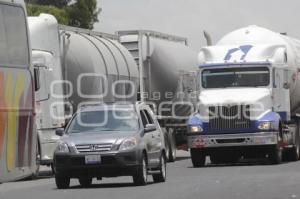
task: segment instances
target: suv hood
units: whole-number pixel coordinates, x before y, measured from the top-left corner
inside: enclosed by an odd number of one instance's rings
[[[111,131],[113,132],[107,131],[109,132],[102,132],[96,133],[92,132],[76,133],[71,134],[63,137],[62,141],[66,142],[69,145],[76,145],[95,144],[99,144],[104,143],[111,144],[115,144],[119,141],[120,142],[125,139],[136,135],[136,132],[129,132]]]

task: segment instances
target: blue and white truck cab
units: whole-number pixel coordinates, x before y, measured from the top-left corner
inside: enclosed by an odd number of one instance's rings
[[[284,35],[256,26],[250,26],[230,33],[221,39],[216,45],[202,48],[199,54],[200,69],[199,74],[200,94],[197,112],[191,116],[188,122],[188,145],[190,149],[192,162],[195,167],[205,166],[206,156],[210,156],[212,164],[225,163],[233,163],[242,158],[269,158],[271,162],[277,164],[281,162],[283,154],[290,160],[299,160],[299,134],[300,130],[298,117],[300,101],[300,80],[299,76],[300,70],[300,42]]]

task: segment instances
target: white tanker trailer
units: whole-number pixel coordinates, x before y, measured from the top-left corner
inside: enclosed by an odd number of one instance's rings
[[[176,146],[184,146],[186,143],[186,122],[190,115],[194,112],[194,108],[197,101],[196,87],[197,55],[192,49],[188,47],[187,39],[180,37],[147,30],[130,30],[126,31],[117,31],[120,43],[125,46],[134,58],[139,68],[139,75],[140,79],[138,99],[147,103],[151,106],[158,117],[162,129],[166,132],[167,148],[169,156],[169,160],[174,161],[176,158]]]
[[[195,78],[188,73],[179,72],[182,70],[188,71],[197,69],[197,54],[189,49],[185,44],[186,39],[159,33],[155,34],[160,40],[154,50],[152,45],[150,50],[151,54],[137,54],[143,56],[143,60],[151,58],[148,66],[154,66],[152,71],[145,72],[146,66],[142,68],[137,57],[132,54],[133,50],[139,51],[139,46],[129,49],[118,42],[118,36],[65,26],[58,25],[57,21],[52,15],[42,14],[37,17],[29,17],[29,28],[31,33],[34,65],[39,74],[40,89],[36,92],[38,112],[37,118],[40,142],[42,164],[52,164],[53,153],[60,138],[55,135],[55,130],[64,126],[69,116],[82,106],[99,102],[110,103],[124,101],[134,102],[140,100],[145,101],[144,90],[148,92],[150,88],[164,96],[164,92],[169,91],[170,99],[165,108],[175,101],[189,100],[187,89],[191,93],[194,87],[187,85],[195,82],[185,81]],[[170,147],[169,154],[171,154],[170,160],[175,160],[175,136],[174,131],[167,129],[173,134],[166,139]],[[181,129],[191,111],[179,104],[176,109],[186,118],[180,120]],[[176,97],[175,92],[183,90],[180,96]],[[160,73],[164,75],[154,79]],[[166,100],[163,98],[158,98],[158,101]],[[163,121],[170,120],[170,116]],[[157,105],[157,100],[152,104]],[[155,100],[147,98],[151,102]],[[144,74],[142,79],[140,74]]]
[[[188,122],[188,144],[191,151],[191,155],[194,166],[205,166],[205,156],[210,156],[211,163],[230,163],[235,162],[241,158],[268,157],[272,163],[280,163],[283,156],[287,159],[295,161],[299,159],[299,144],[300,122],[299,118],[300,88],[300,42],[283,34],[276,33],[258,26],[250,26],[230,33],[222,38],[216,45],[202,48],[199,54],[200,68],[199,76],[201,80],[200,87],[201,92],[199,98],[199,112],[193,115]]]

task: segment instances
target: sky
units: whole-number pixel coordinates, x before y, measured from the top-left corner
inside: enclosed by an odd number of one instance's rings
[[[143,29],[147,29],[187,37],[190,45],[193,49],[198,50],[206,44],[203,34],[204,29],[211,35],[214,44],[226,34],[236,29],[250,25],[258,25],[272,30],[278,32],[286,32],[290,36],[300,39],[300,0],[204,0],[98,0],[98,6],[103,9],[99,16],[99,21],[94,27],[95,30],[103,32],[113,33],[118,30]]]

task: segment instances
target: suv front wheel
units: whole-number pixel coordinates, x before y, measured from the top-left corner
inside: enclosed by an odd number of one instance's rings
[[[154,182],[165,182],[166,180],[166,158],[164,154],[163,153],[160,159],[160,169],[159,167],[160,173],[158,174],[154,174],[152,175]]]
[[[133,176],[133,180],[135,185],[140,186],[146,185],[147,183],[148,171],[147,160],[145,155],[142,156],[141,166],[140,164],[136,170],[135,174]]]
[[[58,174],[55,174],[55,179],[56,185],[58,189],[65,189],[69,188],[70,184],[70,179],[69,177]]]

